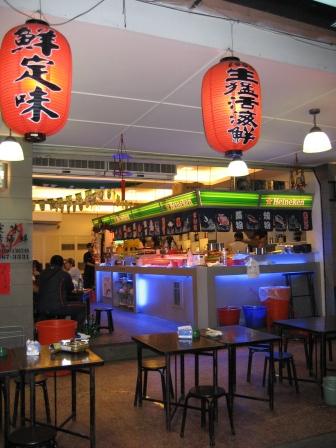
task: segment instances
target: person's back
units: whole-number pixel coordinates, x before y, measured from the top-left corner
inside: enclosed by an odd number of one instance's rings
[[[63,257],[55,254],[50,261],[50,267],[41,272],[40,279],[40,284],[38,302],[38,319],[53,318],[63,316],[70,316],[72,320],[77,320],[79,329],[82,329],[86,315],[86,305],[80,302],[71,301],[71,292],[73,291],[74,287],[70,273],[63,271]]]
[[[61,266],[51,263],[50,267],[41,272],[39,286],[38,309],[39,314],[51,313],[59,311],[66,303],[73,289],[73,285],[71,277],[68,273],[63,270]]]
[[[235,241],[229,244],[229,249],[231,253],[244,253],[247,251],[248,247],[248,246],[243,240],[243,233],[241,232],[236,232],[234,235]]]

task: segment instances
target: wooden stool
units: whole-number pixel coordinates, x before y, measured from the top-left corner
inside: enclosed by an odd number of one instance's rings
[[[162,399],[164,403],[166,400],[165,374],[166,366],[165,360],[162,356],[161,358],[147,359],[143,360],[141,369],[144,374],[144,378],[142,394],[142,398],[145,399],[147,396],[148,372],[158,372],[161,378],[162,394]],[[137,380],[134,402],[134,406],[138,405],[137,404],[137,400],[139,392],[139,384]],[[174,397],[173,387],[171,375],[169,379],[170,383],[171,396]]]
[[[269,351],[269,344],[259,344],[257,345],[252,345],[248,347],[249,352],[248,359],[247,377],[246,380],[247,382],[251,382],[251,374],[253,357],[254,353],[258,353],[262,352],[264,353]]]
[[[182,422],[181,426],[180,437],[184,437],[184,433],[189,399],[194,398],[201,400],[201,426],[205,428],[206,422],[206,413],[208,413],[208,422],[209,430],[210,446],[215,446],[215,436],[214,425],[216,417],[217,400],[223,396],[226,396],[227,403],[227,407],[229,415],[231,430],[232,434],[235,434],[233,423],[233,419],[227,395],[224,389],[218,386],[204,385],[200,385],[190,389],[185,399]]]
[[[43,375],[39,374],[35,376],[34,381],[35,387],[38,386],[42,388],[44,399],[46,415],[47,422],[49,423],[51,422],[51,418],[49,401],[47,385],[47,378]],[[21,383],[21,379],[16,377],[15,381],[16,385],[14,402],[14,406],[12,422],[13,427],[16,426],[18,406],[19,402]],[[27,379],[25,379],[25,386],[30,384]]]
[[[114,327],[112,314],[113,308],[111,307],[102,307],[98,308],[95,308],[95,318],[96,324],[98,328],[98,332],[101,329],[108,329],[110,334],[114,331]],[[106,326],[101,326],[101,314],[102,312],[106,312],[108,325]]]
[[[294,361],[294,358],[292,354],[288,352],[274,352],[274,363],[279,363],[279,381],[282,382],[282,369],[285,365],[287,368],[287,372],[288,376],[289,384],[292,385],[292,378],[294,381],[296,393],[299,393],[298,381],[297,378],[296,369]],[[265,357],[264,365],[263,378],[263,386],[265,386],[266,375],[267,369],[269,362],[270,356],[268,353]],[[275,378],[275,371],[272,372]]]
[[[57,432],[54,428],[41,426],[35,426],[31,427],[22,427],[16,430],[9,434],[8,439],[8,446],[11,447],[42,448],[52,448],[56,447],[55,437]]]

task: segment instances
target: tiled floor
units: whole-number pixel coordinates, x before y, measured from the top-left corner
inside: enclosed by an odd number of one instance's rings
[[[129,360],[120,362],[107,363],[96,370],[97,408],[97,448],[113,447],[118,448],[202,448],[208,446],[208,435],[200,426],[200,416],[198,411],[194,410],[189,411],[184,439],[180,439],[181,409],[174,418],[171,433],[165,430],[164,413],[161,405],[145,401],[142,408],[134,408],[133,402],[136,372],[136,360]],[[219,420],[216,426],[216,446],[226,448],[274,448],[279,445],[283,448],[321,448],[325,445],[286,444],[323,435],[330,440],[330,432],[335,431],[336,407],[328,407],[321,398],[320,389],[316,384],[300,383],[300,394],[296,394],[287,381],[275,386],[275,410],[270,411],[267,403],[237,398],[235,402],[235,414],[236,436],[231,435],[228,422],[225,399],[219,402]],[[247,349],[238,349],[237,385],[239,392],[265,394],[265,390],[261,385],[263,354],[255,355],[251,385],[246,382]],[[69,425],[86,431],[88,427],[88,403],[87,399],[88,381],[86,376],[78,375],[78,421]],[[66,410],[70,408],[69,395],[70,377],[59,378],[59,417],[66,417]],[[58,439],[58,446],[62,448],[82,448],[89,446],[87,441],[69,435],[59,434]],[[299,374],[306,375],[302,345],[292,342],[291,349],[295,356]],[[220,384],[226,387],[227,377],[227,351],[221,351],[219,364]],[[158,374],[152,373],[149,379],[149,395],[157,397],[161,397],[161,386]],[[211,360],[206,357],[201,357],[201,381],[206,384],[211,378]],[[193,379],[193,356],[187,356],[186,371],[187,387],[191,387]],[[39,398],[38,408],[42,419],[45,414]],[[48,387],[52,398],[52,382]],[[315,439],[319,444],[323,438],[319,437]]]

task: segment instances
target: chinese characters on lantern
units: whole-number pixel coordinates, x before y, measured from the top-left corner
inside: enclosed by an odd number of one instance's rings
[[[256,72],[245,67],[240,67],[236,68],[230,67],[227,71],[228,76],[225,81],[225,86],[226,90],[224,94],[228,97],[227,99],[230,111],[230,122],[231,126],[226,131],[231,134],[233,142],[237,143],[240,142],[245,145],[250,141],[255,140],[255,129],[259,126],[256,120],[255,108],[259,105],[259,96],[255,88],[260,83],[256,77]]]

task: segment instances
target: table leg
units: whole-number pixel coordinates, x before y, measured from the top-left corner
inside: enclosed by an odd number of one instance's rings
[[[7,443],[10,426],[10,379],[8,375],[6,375],[4,379],[5,400],[4,401],[4,447],[7,447]]]
[[[166,404],[165,402],[166,420],[166,428],[169,432],[171,429],[171,401],[170,380],[171,375],[170,368],[170,354],[166,354],[165,357],[166,364],[165,375],[166,376],[165,380]]]
[[[235,351],[235,347],[229,345],[228,350],[228,391],[230,410],[231,414],[233,414],[233,407],[234,399],[235,385],[236,381],[235,374],[236,370],[234,365],[235,363],[235,357],[236,353]]]
[[[31,426],[34,426],[36,422],[36,404],[35,385],[35,377],[34,373],[30,372],[29,375],[30,395],[30,416]]]
[[[321,334],[320,337],[320,383],[322,387],[323,378],[327,375],[326,374],[327,369],[326,362],[326,336],[325,334]]]
[[[269,358],[269,372],[268,381],[269,401],[269,405],[271,410],[275,409],[274,408],[274,351],[273,342],[270,343]]]
[[[138,406],[141,407],[142,405],[142,386],[143,388],[142,381],[142,348],[141,344],[137,343],[137,371],[136,390],[134,402],[134,406]]]
[[[90,376],[90,448],[95,448],[96,443],[95,424],[95,374],[95,370],[94,368],[90,368],[89,372]]]
[[[72,420],[76,420],[77,403],[76,402],[76,383],[77,385],[76,378],[76,371],[72,370],[71,373],[71,386],[72,404]]]
[[[218,385],[218,351],[216,350],[214,350],[213,355],[213,385],[217,387]]]
[[[25,411],[25,376],[24,372],[20,372],[20,410],[21,426],[24,426],[25,424],[25,416],[26,418]]]
[[[182,397],[186,396],[185,395],[185,368],[184,359],[184,355],[182,352],[180,355],[180,392]],[[176,400],[178,399],[177,390],[177,385],[175,385],[176,393]]]
[[[197,353],[196,352],[194,356],[194,360],[195,368],[194,366],[195,372],[195,377],[194,382],[195,387],[199,386],[199,354]]]

